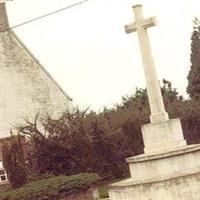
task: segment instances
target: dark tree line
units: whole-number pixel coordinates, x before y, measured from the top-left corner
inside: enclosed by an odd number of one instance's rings
[[[30,123],[25,127],[21,127],[20,132],[28,136],[33,147],[30,155],[28,158],[29,169],[40,176],[45,173],[57,175],[62,174],[68,175],[75,174],[82,172],[96,172],[107,180],[111,180],[128,176],[129,171],[125,161],[125,158],[143,153],[144,144],[143,143],[141,131],[141,125],[150,122],[148,117],[150,114],[147,96],[145,89],[137,89],[134,95],[130,97],[124,97],[121,104],[112,109],[106,109],[100,113],[81,111],[75,108],[74,112],[65,112],[60,119],[54,120],[47,116],[43,122],[43,126],[45,131],[41,132],[38,127],[36,119],[34,123]],[[189,111],[185,107],[186,102],[172,87],[170,82],[163,80],[163,84],[162,91],[167,109],[170,113],[171,117],[179,116],[184,118],[186,114],[181,114]]]

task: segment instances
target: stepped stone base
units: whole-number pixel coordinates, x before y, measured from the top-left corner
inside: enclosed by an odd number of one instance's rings
[[[146,154],[126,159],[130,168],[131,174],[131,178],[111,185],[109,186],[109,190],[110,200],[200,200],[200,145],[191,145],[187,146],[166,152],[161,153],[157,153],[146,155]]]

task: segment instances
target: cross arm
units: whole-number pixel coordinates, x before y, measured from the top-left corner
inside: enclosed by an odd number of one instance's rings
[[[157,24],[156,18],[154,17],[150,17],[152,18],[144,19],[140,20],[133,23],[125,26],[125,32],[128,33],[136,32],[138,27],[139,26],[143,27],[145,29],[149,28],[153,26],[156,26]]]
[[[145,29],[152,27],[157,25],[157,21],[155,17],[151,17],[147,19],[144,19],[143,23],[142,24]]]
[[[134,21],[134,23],[127,25],[125,25],[125,32],[128,33],[136,32],[137,30],[137,25]]]

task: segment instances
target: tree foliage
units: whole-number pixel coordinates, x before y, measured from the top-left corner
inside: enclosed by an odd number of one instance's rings
[[[22,146],[20,139],[20,135],[16,136],[11,136],[11,143],[6,143],[6,141],[3,145],[3,149],[2,153],[3,157],[3,164],[6,170],[9,182],[10,182],[13,188],[17,188],[22,186],[23,185],[27,182],[27,176],[26,163],[25,163],[23,151]]]
[[[29,136],[33,146],[33,150],[29,159],[29,167],[40,175],[47,173],[57,175],[62,174],[69,175],[84,172],[96,172],[101,176],[109,180],[128,176],[128,167],[125,162],[125,158],[143,153],[144,146],[141,131],[141,125],[149,123],[149,117],[150,113],[146,89],[136,89],[134,95],[122,98],[122,103],[117,105],[112,109],[105,109],[100,113],[90,112],[87,110],[81,111],[76,109],[72,112],[65,112],[57,121],[48,116],[43,122],[44,132],[41,132],[37,124],[37,119],[34,123],[30,123],[26,126],[21,128],[21,132]],[[191,117],[189,113],[195,112],[189,106],[190,102],[183,99],[167,80],[163,80],[162,92],[167,110],[171,118],[180,117],[184,122],[184,133],[190,143],[194,143],[199,136],[193,125],[198,122],[199,114],[193,115],[192,121],[190,121]],[[193,128],[191,134],[191,126]]]
[[[196,18],[194,21],[193,34],[192,32],[191,41],[191,68],[189,72],[188,79],[188,84],[187,91],[190,96],[192,99],[199,98],[200,94],[200,21]]]

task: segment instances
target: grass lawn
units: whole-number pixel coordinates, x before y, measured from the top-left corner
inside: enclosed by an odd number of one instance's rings
[[[100,198],[108,198],[109,197],[108,193],[108,189],[107,186],[103,186],[98,189],[100,194]]]

